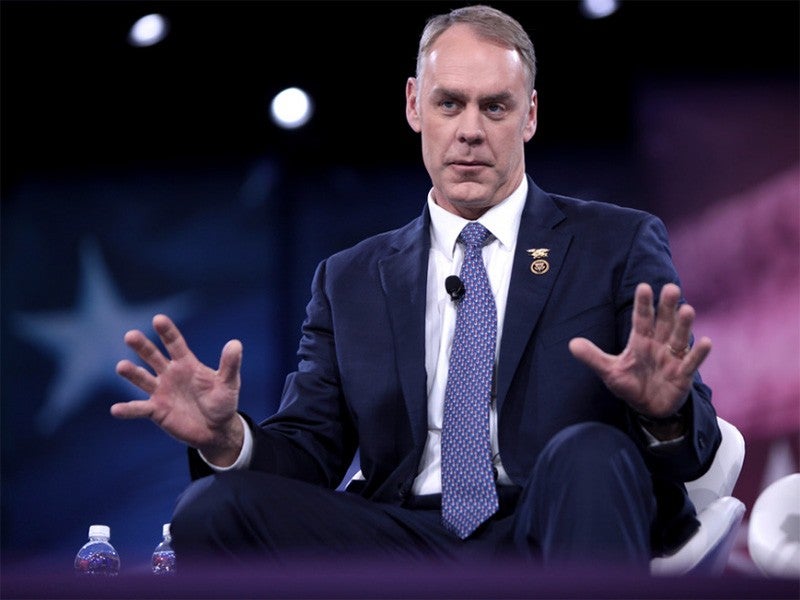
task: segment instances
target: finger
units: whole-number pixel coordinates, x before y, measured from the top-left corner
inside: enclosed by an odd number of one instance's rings
[[[653,305],[653,294],[652,289],[648,284],[640,283],[636,288],[634,298],[634,303],[632,321],[632,331],[643,336],[650,337],[654,336],[654,317],[655,313]]]
[[[662,288],[659,299],[655,327],[655,339],[662,342],[667,340],[675,328],[678,305],[681,295],[680,289],[677,285],[670,283],[666,283]],[[678,348],[683,348],[683,346],[678,346]]]
[[[602,377],[610,370],[615,357],[602,351],[601,349],[588,339],[578,337],[570,340],[568,347],[573,356],[584,363],[591,368]]]
[[[712,343],[709,337],[703,337],[695,343],[691,350],[683,360],[681,372],[684,376],[691,377],[709,355],[712,348]]]
[[[241,342],[238,340],[230,340],[223,348],[220,359],[218,371],[221,378],[229,387],[238,388],[239,386],[243,349]]]
[[[173,360],[179,360],[182,358],[193,356],[177,326],[166,315],[160,314],[153,317],[153,326]]]
[[[125,343],[157,373],[161,373],[167,368],[169,361],[161,352],[155,344],[151,341],[140,331],[133,330],[126,333],[124,337]]]
[[[691,338],[691,330],[695,317],[695,311],[690,305],[684,304],[677,310],[674,326],[666,342],[676,355],[683,359],[683,351],[688,345]]]
[[[152,374],[143,367],[136,365],[128,360],[122,360],[117,363],[116,372],[121,376],[150,395],[154,393],[158,385],[157,380]]]
[[[120,419],[151,418],[153,410],[153,406],[151,402],[147,400],[135,400],[133,401],[114,403],[110,408],[111,415]]]

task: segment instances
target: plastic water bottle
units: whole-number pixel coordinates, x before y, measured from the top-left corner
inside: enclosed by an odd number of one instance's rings
[[[152,570],[155,575],[170,575],[175,573],[176,569],[176,560],[174,551],[171,544],[170,523],[165,523],[162,527],[162,533],[163,539],[157,546],[152,555]]]
[[[91,525],[88,534],[89,541],[82,546],[75,557],[74,566],[75,572],[80,575],[115,576],[119,574],[120,568],[120,559],[118,553],[109,541],[110,537],[110,527],[105,525]]]

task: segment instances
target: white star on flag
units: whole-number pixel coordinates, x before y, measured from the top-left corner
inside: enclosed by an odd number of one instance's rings
[[[57,372],[50,384],[47,396],[37,416],[37,427],[43,435],[51,434],[69,417],[81,409],[98,389],[109,385],[130,393],[132,386],[115,373],[116,363],[130,352],[123,342],[124,334],[131,329],[139,329],[145,332],[151,331],[152,316],[158,312],[166,313],[177,319],[186,315],[190,309],[191,302],[188,294],[182,294],[136,306],[127,304],[119,294],[103,260],[98,245],[92,240],[85,240],[81,247],[81,284],[75,308],[69,310],[40,313],[21,313],[14,316],[14,326],[19,335],[54,356],[57,361]]]

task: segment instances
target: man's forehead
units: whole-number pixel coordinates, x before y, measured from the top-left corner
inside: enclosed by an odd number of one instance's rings
[[[495,47],[502,52],[478,53],[466,54],[462,52],[455,52],[453,48],[434,49],[422,66],[420,76],[433,92],[441,90],[462,93],[470,90],[483,96],[498,95],[509,92],[518,85],[525,86],[526,72],[518,53],[514,49]]]
[[[432,45],[422,62],[422,68],[457,72],[463,69],[479,69],[483,67],[489,72],[505,67],[510,73],[518,69],[524,72],[524,65],[521,57],[517,49],[492,39],[480,36],[467,27],[457,25],[442,33]]]

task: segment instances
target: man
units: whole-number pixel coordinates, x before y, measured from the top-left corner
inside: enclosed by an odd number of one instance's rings
[[[607,562],[646,569],[651,555],[681,543],[697,525],[682,483],[707,470],[721,440],[709,392],[696,371],[712,347],[704,337],[690,348],[694,310],[682,301],[663,223],[647,213],[545,193],[525,174],[524,147],[537,129],[534,48],[517,21],[487,6],[472,6],[430,19],[421,38],[416,73],[406,85],[406,120],[421,136],[423,161],[433,183],[422,215],[401,229],[372,237],[321,262],[315,275],[300,343],[298,371],[288,375],[279,412],[259,425],[237,412],[242,346],[236,339],[225,344],[217,371],[200,364],[169,317],[157,315],[152,322],[169,356],[135,330],[124,339],[155,372],[122,360],[116,371],[148,394],[149,399],[115,404],[111,414],[121,418],[147,417],[188,446],[194,482],[179,500],[171,525],[178,560],[190,567],[221,557],[237,560],[364,553],[373,556],[456,559],[510,555],[535,558],[545,564]],[[347,493],[335,491],[357,451],[362,471]]]

